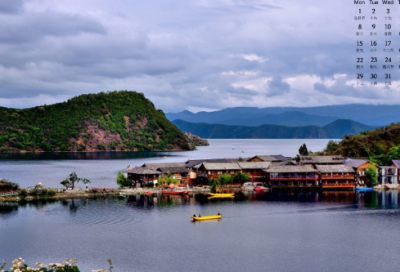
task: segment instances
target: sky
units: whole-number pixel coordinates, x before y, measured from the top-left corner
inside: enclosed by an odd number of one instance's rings
[[[116,0],[0,0],[0,106],[6,107],[23,108],[60,102],[81,94],[117,90],[132,90],[144,93],[157,107],[167,112],[214,110],[230,107],[313,106],[357,103],[368,104],[400,104],[399,72],[392,72],[392,86],[357,86],[355,78],[356,71],[356,34],[358,22],[354,21],[354,16],[358,15],[358,10],[350,0],[323,1],[307,0],[274,1],[270,0],[151,0],[140,1]],[[393,59],[399,60],[397,53],[393,53]],[[385,37],[377,37],[379,43]]]

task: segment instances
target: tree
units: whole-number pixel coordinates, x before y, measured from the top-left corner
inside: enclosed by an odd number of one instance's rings
[[[217,189],[217,187],[218,181],[216,179],[212,178],[209,181],[209,182],[211,193],[216,193]]]
[[[90,183],[90,180],[83,178],[79,178],[75,172],[72,172],[69,176],[69,178],[62,181],[61,184],[66,187],[70,187],[71,186],[73,190],[76,182],[80,182],[81,181],[85,184]]]
[[[338,142],[333,140],[329,140],[325,150],[328,154],[333,154],[336,150],[336,149],[338,146]]]
[[[231,182],[232,181],[232,177],[230,175],[224,174],[226,175],[222,175],[218,176],[218,184],[220,187],[222,189],[224,185],[225,185]]]
[[[122,188],[129,185],[128,182],[127,176],[126,178],[123,172],[118,172],[117,179],[116,177],[117,184],[118,184],[120,188]]]
[[[238,160],[238,162],[243,162],[245,160],[241,157],[239,157]]]
[[[172,180],[171,173],[169,172],[167,172],[167,176],[166,181],[167,185],[169,185],[173,183],[174,183],[173,178]]]
[[[299,150],[299,154],[303,156],[305,156],[309,155],[309,152],[305,143],[304,144],[300,146]]]
[[[158,186],[163,186],[164,185],[166,181],[164,177],[159,177],[158,180]]]
[[[238,183],[243,184],[249,181],[250,177],[248,174],[245,174],[241,172],[237,173],[233,178],[233,183]]]
[[[365,174],[367,179],[367,186],[369,187],[373,187],[377,185],[377,175],[376,166],[372,164],[365,170]]]
[[[400,158],[400,146],[398,146],[390,148],[387,154],[387,155],[390,159],[391,160],[399,160]]]

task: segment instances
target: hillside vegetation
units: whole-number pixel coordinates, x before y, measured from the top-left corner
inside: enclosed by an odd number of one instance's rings
[[[355,135],[346,135],[340,143],[329,142],[325,151],[328,154],[339,154],[346,157],[352,157],[368,159],[380,165],[390,165],[393,159],[397,160],[400,159],[400,123],[396,123],[376,130],[368,131]]]
[[[174,125],[169,122],[162,111],[156,109],[152,102],[147,99],[141,93],[126,91],[112,91],[114,92],[83,95],[71,99],[66,102],[50,105],[41,106],[27,109],[16,109],[0,107],[0,152],[39,151],[111,151],[129,150],[133,151],[156,150],[189,150],[195,147],[186,136]]]
[[[349,133],[358,133],[367,130],[374,128],[351,120],[337,120],[323,127],[315,126],[290,127],[274,125],[264,125],[256,127],[246,126],[234,126],[218,124],[196,123],[192,123],[181,120],[176,120],[172,122],[177,125],[182,131],[186,131],[204,138],[232,138],[253,139],[262,138],[277,139],[281,138],[284,139],[331,138],[340,138]]]

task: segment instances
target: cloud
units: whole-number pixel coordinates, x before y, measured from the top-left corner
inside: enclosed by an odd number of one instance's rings
[[[278,76],[274,78],[268,83],[268,95],[271,96],[277,96],[282,95],[289,92],[290,90],[290,85],[281,78],[283,77]]]
[[[242,54],[239,56],[248,61],[249,61],[261,63],[263,63],[269,60],[266,58],[261,57],[255,54]]]
[[[14,44],[32,42],[43,39],[46,37],[61,37],[77,35],[84,33],[106,34],[106,30],[101,23],[89,17],[86,17],[75,14],[62,13],[48,10],[44,12],[30,13],[23,16],[15,16],[3,21],[0,27],[0,42],[3,43]]]
[[[383,85],[358,87],[355,80],[355,60],[358,54],[355,50],[352,20],[342,20],[355,16],[344,2],[297,0],[280,1],[277,7],[273,1],[259,0],[195,0],[191,1],[175,0],[134,1],[78,0],[5,0],[0,3],[0,105],[14,107],[29,107],[36,103],[60,101],[84,93],[123,89],[135,90],[143,93],[165,112],[187,109],[216,109],[238,106],[311,106],[350,103],[385,103],[385,96],[391,96],[390,103],[400,103],[399,82],[394,82],[389,88]],[[377,52],[378,59],[383,56],[383,52]],[[330,24],[318,24],[327,20]],[[385,37],[377,37],[378,43]]]
[[[23,8],[23,0],[4,0],[0,1],[0,13],[7,14],[13,14],[21,12]]]

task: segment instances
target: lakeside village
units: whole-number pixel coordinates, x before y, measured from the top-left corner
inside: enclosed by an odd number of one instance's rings
[[[185,162],[159,163],[146,163],[141,166],[129,167],[117,175],[117,183],[121,189],[89,188],[86,184],[86,190],[82,190],[80,186],[75,186],[76,182],[89,183],[87,179],[77,177],[76,173],[71,173],[70,178],[61,182],[66,188],[50,189],[41,184],[21,190],[15,183],[13,188],[0,192],[0,202],[30,200],[45,198],[61,199],[66,198],[84,198],[113,195],[125,196],[142,194],[152,196],[159,194],[169,195],[200,194],[210,193],[214,196],[231,197],[242,190],[247,192],[262,193],[278,190],[300,191],[327,190],[333,191],[358,190],[362,191],[375,190],[400,189],[399,178],[400,160],[393,160],[391,166],[378,166],[367,160],[348,158],[340,156],[299,156],[297,160],[281,155],[260,155],[249,158],[189,160]]]
[[[124,171],[127,175],[127,183],[134,187],[157,187],[161,181],[164,186],[166,179],[170,178],[172,183],[180,187],[188,188],[206,186],[212,186],[214,181],[219,185],[236,188],[244,186],[265,187],[271,190],[352,190],[368,188],[379,189],[399,189],[399,176],[400,160],[393,160],[391,166],[378,166],[367,160],[348,158],[340,156],[299,156],[299,161],[295,161],[282,155],[263,155],[245,159],[221,159],[189,160],[185,162],[167,163],[146,163],[139,167],[129,168]]]

